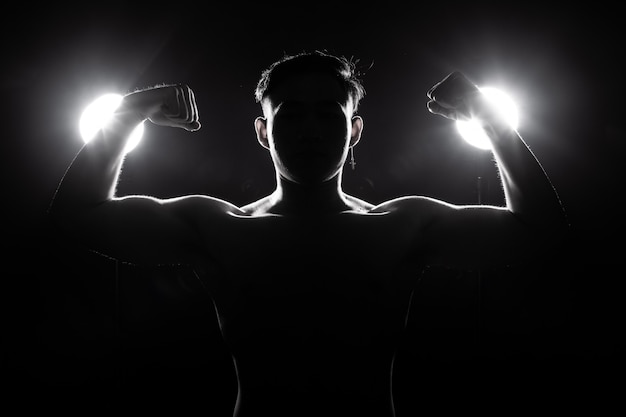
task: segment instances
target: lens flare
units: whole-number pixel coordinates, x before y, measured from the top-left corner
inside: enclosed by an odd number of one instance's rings
[[[479,89],[490,101],[494,103],[500,111],[502,116],[509,124],[512,128],[517,129],[519,119],[517,107],[512,99],[505,93],[501,90],[493,87],[480,87]],[[456,123],[457,130],[466,141],[473,146],[486,150],[491,149],[491,144],[486,134],[478,122],[474,120],[464,121],[458,120]]]
[[[119,94],[109,93],[101,96],[89,104],[82,113],[79,124],[79,130],[82,138],[85,143],[89,142],[111,119],[114,112],[122,102],[123,96]],[[124,152],[127,153],[133,150],[139,144],[144,132],[144,124],[142,122],[132,131],[127,142]]]

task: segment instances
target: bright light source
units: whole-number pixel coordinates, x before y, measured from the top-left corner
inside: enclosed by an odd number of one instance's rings
[[[516,105],[510,97],[499,89],[491,87],[482,87],[478,90],[494,103],[500,111],[502,115],[508,122],[512,128],[516,129],[518,124],[518,113]],[[470,144],[478,148],[485,149],[491,149],[491,144],[481,126],[474,120],[464,121],[458,120],[456,124],[457,129],[463,138]]]
[[[81,116],[79,124],[80,133],[85,143],[89,142],[110,120],[114,111],[118,108],[124,96],[114,93],[110,93],[99,97],[86,107]],[[144,124],[142,122],[132,131],[125,149],[125,154],[131,151],[139,144],[144,132]]]

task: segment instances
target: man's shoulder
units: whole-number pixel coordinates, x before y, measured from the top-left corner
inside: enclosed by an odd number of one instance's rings
[[[230,202],[222,199],[210,196],[197,194],[198,195],[188,195],[160,200],[161,204],[171,206],[172,209],[183,215],[194,217],[198,215],[205,218],[209,215],[209,217],[215,217],[231,215],[238,215],[243,216],[247,214],[241,208]]]
[[[447,203],[430,197],[413,195],[403,196],[385,201],[371,208],[370,213],[395,213],[410,212],[414,214],[417,212],[427,211],[433,208],[445,205],[450,206]]]

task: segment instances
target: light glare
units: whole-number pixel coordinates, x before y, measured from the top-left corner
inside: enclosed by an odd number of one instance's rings
[[[518,113],[516,105],[510,97],[502,91],[496,88],[490,87],[479,87],[480,92],[496,105],[502,115],[512,128],[517,129],[518,123]],[[487,150],[492,148],[490,142],[486,134],[478,122],[474,120],[465,121],[459,120],[456,123],[457,130],[468,143],[478,148]]]
[[[81,136],[84,142],[87,143],[109,122],[114,112],[122,102],[123,96],[119,94],[109,93],[101,96],[88,105],[82,113],[79,124],[79,128]],[[142,122],[132,131],[126,144],[124,152],[127,153],[133,150],[139,144],[144,132],[144,124]]]

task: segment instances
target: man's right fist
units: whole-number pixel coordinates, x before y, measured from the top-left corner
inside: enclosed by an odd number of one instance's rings
[[[194,94],[190,87],[184,84],[178,84],[176,85],[165,85],[137,91],[129,94],[124,97],[122,105],[120,107],[121,111],[129,111],[139,113],[142,119],[147,119],[157,125],[182,128],[189,131],[195,131],[200,129],[199,115]]]

